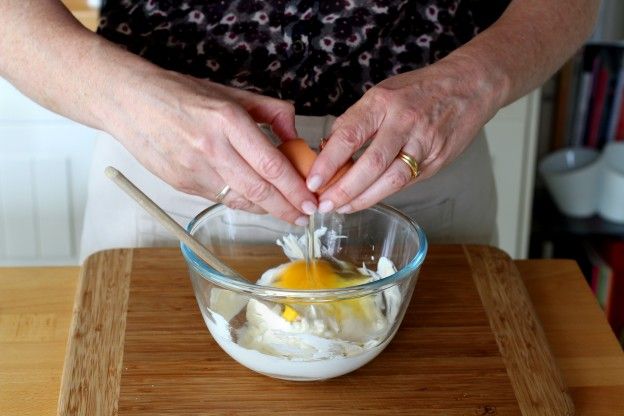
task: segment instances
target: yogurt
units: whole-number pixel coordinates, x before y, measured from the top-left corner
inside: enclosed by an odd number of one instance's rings
[[[211,290],[210,305],[202,314],[211,334],[224,351],[241,364],[257,372],[274,377],[292,380],[317,380],[340,376],[361,367],[377,356],[392,338],[398,326],[394,325],[400,308],[401,294],[398,287],[394,286],[379,293],[355,299],[338,300],[333,302],[312,304],[297,302],[288,305],[269,302],[237,294],[231,291],[215,287]],[[277,241],[291,261],[300,260],[306,251],[305,239],[289,235]],[[389,259],[383,257],[378,260],[376,272],[363,266],[357,270],[369,281],[381,279],[396,272],[395,266]],[[290,263],[286,263],[266,271],[256,283],[265,286],[271,286]],[[324,248],[319,241],[326,231],[322,228],[315,231],[314,255],[319,258]],[[243,320],[243,325],[236,325]]]
[[[358,369],[373,359],[383,350],[395,334],[393,333],[383,342],[350,356],[337,356],[325,359],[296,360],[267,354],[238,345],[230,336],[228,323],[217,314],[213,315],[203,314],[207,326],[213,337],[222,349],[232,358],[249,369],[268,376],[287,380],[302,381],[310,381],[327,379],[343,375]]]

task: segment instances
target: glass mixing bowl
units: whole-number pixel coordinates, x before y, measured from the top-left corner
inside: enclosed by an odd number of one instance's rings
[[[279,239],[283,243],[289,234],[290,247],[305,232],[305,228],[292,225],[268,215],[261,215],[230,209],[223,205],[215,205],[203,211],[191,221],[187,229],[212,252],[249,281],[233,279],[212,269],[182,243],[181,249],[188,266],[197,302],[210,332],[220,347],[235,360],[250,369],[268,376],[291,380],[319,380],[339,376],[357,369],[376,357],[389,343],[398,329],[410,300],[422,264],[426,256],[427,242],[424,232],[414,221],[391,207],[380,205],[352,214],[317,214],[314,218],[315,228],[324,231],[317,241],[321,257],[337,268],[348,263],[361,268],[370,278],[358,285],[333,289],[311,290],[296,290],[261,285],[256,283],[266,271],[289,262],[282,246],[275,243]]]

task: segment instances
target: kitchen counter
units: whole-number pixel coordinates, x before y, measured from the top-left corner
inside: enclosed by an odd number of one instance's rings
[[[79,271],[77,267],[45,268],[0,268],[0,415],[42,415],[56,413],[62,367]],[[624,355],[578,268],[574,262],[562,260],[530,260],[516,262],[543,326],[547,337],[575,404],[578,415],[611,415],[624,414]]]

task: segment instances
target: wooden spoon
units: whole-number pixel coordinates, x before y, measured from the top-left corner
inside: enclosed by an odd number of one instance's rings
[[[154,218],[159,222],[179,240],[189,247],[196,255],[218,272],[240,282],[249,283],[246,279],[232,269],[220,260],[200,242],[183,228],[160,207],[137,187],[126,177],[114,167],[108,166],[105,170],[105,174],[110,179],[130,196]]]

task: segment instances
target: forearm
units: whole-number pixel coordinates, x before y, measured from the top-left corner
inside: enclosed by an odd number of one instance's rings
[[[107,113],[121,93],[114,83],[124,82],[123,78],[143,70],[151,70],[152,65],[140,58],[125,51],[84,28],[58,0],[8,0],[0,3],[0,75],[8,80],[26,95],[53,111],[90,126],[106,130]]]
[[[545,82],[582,44],[591,32],[599,4],[599,0],[513,0],[501,18],[489,28],[465,45],[459,48],[447,57],[450,61],[459,62],[474,70],[473,74],[478,74],[487,79],[495,94],[496,107],[501,107],[514,101]]]

